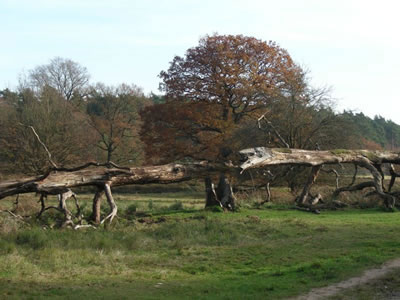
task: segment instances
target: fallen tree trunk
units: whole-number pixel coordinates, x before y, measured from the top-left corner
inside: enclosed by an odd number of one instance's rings
[[[27,193],[35,193],[52,195],[56,195],[67,192],[71,188],[83,186],[96,186],[103,190],[106,184],[112,187],[133,184],[144,184],[159,183],[163,184],[186,181],[196,177],[200,177],[211,172],[227,169],[226,165],[220,164],[214,164],[205,161],[183,164],[171,164],[156,166],[125,168],[109,168],[101,166],[97,167],[93,162],[86,167],[80,167],[72,169],[56,169],[52,170],[46,174],[38,177],[5,182],[0,183],[0,199],[13,195]]]
[[[277,165],[297,165],[316,166],[325,164],[358,163],[366,159],[371,163],[379,165],[380,164],[387,163],[400,164],[400,152],[384,151],[360,150],[351,150],[339,149],[323,151],[281,148],[283,149],[259,147],[239,151],[242,163],[240,166],[242,170],[253,168],[258,168]]]
[[[395,197],[386,192],[382,184],[383,180],[380,165],[384,163],[400,164],[400,153],[385,151],[351,150],[314,151],[308,150],[290,149],[252,148],[240,151],[240,159],[233,164],[213,163],[205,161],[180,164],[171,164],[155,166],[124,168],[115,165],[107,166],[91,163],[73,169],[61,168],[54,168],[46,174],[38,177],[0,183],[0,199],[10,196],[25,193],[38,193],[42,195],[57,195],[68,192],[70,188],[82,186],[94,186],[98,188],[94,201],[92,218],[97,223],[104,223],[99,218],[99,208],[101,195],[105,194],[110,207],[110,213],[106,218],[111,222],[117,213],[117,207],[111,194],[111,187],[133,184],[168,183],[180,182],[196,178],[206,178],[211,173],[234,172],[240,169],[243,171],[252,168],[264,168],[269,166],[286,165],[302,165],[314,167],[301,196],[301,202],[305,202],[310,192],[311,186],[317,177],[320,166],[327,164],[351,163],[367,169],[373,175],[373,185],[376,191],[384,200],[387,207],[394,207]],[[225,185],[221,185],[221,190],[217,191],[210,188],[210,192],[223,195],[219,201],[231,202],[232,193],[229,184],[225,181]],[[240,168],[234,164],[241,163]]]
[[[43,201],[43,195],[59,195],[68,192],[71,188],[85,186],[97,186],[97,191],[93,201],[93,210],[91,218],[94,223],[101,224],[108,220],[110,224],[117,213],[117,206],[111,194],[111,187],[133,184],[142,184],[159,183],[163,184],[186,181],[195,178],[206,176],[215,171],[227,170],[229,168],[223,164],[214,164],[204,161],[184,164],[171,164],[156,166],[125,168],[118,167],[114,165],[110,168],[94,163],[89,163],[83,166],[71,169],[61,168],[51,170],[47,174],[33,178],[29,178],[13,181],[4,182],[0,183],[0,199],[10,196],[26,193],[37,193],[41,195]],[[101,196],[105,194],[110,208],[110,213],[102,220],[100,220],[100,210]],[[72,223],[70,214],[66,214],[65,224]]]
[[[83,166],[69,169],[65,168],[53,169],[46,174],[33,178],[28,178],[12,181],[7,181],[0,183],[0,199],[14,195],[33,192],[55,195],[67,192],[71,188],[82,186],[97,186],[103,190],[105,183],[112,187],[133,184],[142,184],[159,183],[163,184],[186,181],[195,178],[207,177],[211,172],[234,171],[240,169],[234,164],[212,163],[205,161],[181,164],[171,164],[156,166],[126,168],[114,167],[110,168],[93,163],[89,163]],[[317,166],[328,164],[351,163],[367,168],[373,175],[381,180],[381,173],[373,166],[385,163],[400,164],[400,153],[387,151],[346,150],[317,151],[294,149],[274,149],[258,147],[240,151],[241,158],[239,163],[242,171],[252,168],[264,168],[269,166],[286,165],[294,165]]]
[[[326,164],[336,164],[351,163],[367,169],[371,174],[373,178],[373,186],[378,194],[384,201],[386,208],[393,209],[395,205],[395,197],[385,191],[383,184],[383,174],[381,168],[382,163],[400,164],[400,152],[382,151],[358,150],[346,150],[340,149],[325,151],[318,151],[295,149],[274,149],[259,147],[240,151],[242,164],[241,165],[242,172],[247,169],[256,168],[261,168],[278,165],[303,165],[313,167],[313,171],[303,190],[301,201],[305,199],[306,193],[310,190],[311,184],[315,181],[318,174],[319,167]],[[394,183],[395,175],[392,184]]]

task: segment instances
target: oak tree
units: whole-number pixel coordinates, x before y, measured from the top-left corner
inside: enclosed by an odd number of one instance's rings
[[[240,122],[242,118],[250,113],[272,104],[283,91],[288,88],[288,82],[294,80],[301,70],[293,61],[286,51],[273,42],[267,42],[251,37],[247,37],[240,35],[212,35],[200,39],[199,45],[187,50],[185,57],[176,56],[170,64],[169,70],[160,72],[161,80],[160,89],[166,93],[167,98],[183,101],[187,100],[212,103],[223,108],[221,112],[224,120],[231,120],[236,123]]]
[[[213,160],[229,160],[229,155],[241,147],[241,140],[234,138],[234,134],[244,120],[249,117],[254,116],[274,104],[289,87],[289,83],[295,81],[301,72],[301,68],[293,62],[287,51],[281,48],[273,42],[267,42],[250,37],[239,35],[216,35],[201,38],[198,46],[188,49],[184,57],[176,56],[171,63],[169,69],[160,73],[161,80],[160,89],[166,93],[167,103],[153,106],[143,112],[144,126],[142,130],[142,136],[149,156],[170,159],[191,158]],[[224,186],[212,192],[211,179],[206,179],[207,203],[215,204],[226,196],[217,196],[215,201],[209,200],[220,190],[228,191]],[[224,185],[226,179],[223,173],[219,182]]]

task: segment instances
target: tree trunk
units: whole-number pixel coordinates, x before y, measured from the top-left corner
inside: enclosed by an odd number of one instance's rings
[[[235,209],[235,198],[230,184],[228,179],[226,178],[225,174],[221,173],[220,176],[217,188],[215,188],[210,177],[206,177],[205,180],[206,202],[206,207],[219,206],[225,209],[231,210],[231,211]]]
[[[110,211],[109,215],[102,220],[101,223],[103,223],[108,220],[109,220],[109,223],[112,223],[113,218],[117,215],[117,206],[114,200],[111,191],[110,186],[107,182],[104,187],[105,194],[107,199],[107,201],[110,207]]]
[[[216,191],[215,190],[214,185],[210,177],[206,177],[205,180],[205,186],[206,202],[205,207],[220,206],[221,204],[217,199]]]
[[[159,183],[163,184],[186,181],[195,178],[208,178],[210,174],[234,172],[239,169],[243,171],[247,169],[281,165],[300,165],[314,167],[311,177],[303,190],[303,196],[308,192],[311,185],[315,180],[321,165],[326,164],[352,163],[367,169],[372,173],[375,191],[384,199],[385,205],[389,208],[394,207],[395,198],[384,190],[382,183],[382,175],[374,165],[379,166],[384,163],[400,164],[400,153],[387,151],[348,150],[315,151],[296,149],[284,149],[253,148],[240,151],[240,168],[236,165],[239,161],[227,164],[223,163],[212,163],[205,161],[182,164],[172,164],[157,166],[126,168],[121,168],[110,163],[105,166],[95,163],[89,163],[82,166],[70,169],[64,168],[54,168],[45,174],[34,178],[28,178],[0,183],[0,199],[10,196],[25,193],[38,193],[42,195],[56,195],[68,192],[70,188],[81,186],[95,186],[107,190],[107,199],[111,210],[106,219],[112,220],[118,211],[111,194],[111,187],[133,184],[140,184]],[[225,175],[221,175],[215,194],[217,201],[221,202],[221,206],[234,210],[235,202],[231,187]],[[94,197],[93,214],[95,222],[99,221],[100,194]],[[207,199],[213,202],[211,193],[213,191],[210,178],[205,181],[206,185]]]
[[[233,211],[235,208],[235,200],[231,185],[230,185],[229,181],[226,177],[225,174],[221,173],[220,176],[218,186],[216,190],[216,193],[218,198],[220,202],[223,207]]]
[[[100,187],[95,194],[93,201],[91,220],[96,224],[100,224],[101,220],[101,201],[102,197],[104,194],[104,189],[100,189]]]
[[[303,189],[301,194],[297,197],[296,202],[299,204],[304,205],[306,202],[310,194],[310,190],[313,184],[314,184],[317,177],[321,168],[321,165],[316,166],[312,167],[311,172]]]
[[[324,164],[329,164],[352,163],[367,169],[373,177],[373,185],[377,193],[384,201],[385,206],[389,209],[393,209],[395,205],[395,197],[387,193],[383,186],[383,177],[380,168],[383,163],[400,164],[400,153],[391,151],[350,150],[345,150],[341,149],[326,151],[316,151],[296,149],[272,149],[260,147],[240,151],[242,172],[247,169],[254,168],[261,168],[276,165],[301,165],[313,167],[313,171],[300,196],[298,201],[303,202],[306,193],[312,183],[318,174],[317,169]]]

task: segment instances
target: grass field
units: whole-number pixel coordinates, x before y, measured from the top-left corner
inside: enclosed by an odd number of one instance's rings
[[[199,193],[170,193],[166,194],[119,194],[114,196],[120,208],[119,216],[110,228],[88,229],[74,231],[70,229],[51,229],[54,225],[54,212],[46,212],[42,224],[30,219],[26,225],[3,212],[0,216],[0,298],[15,299],[61,298],[70,299],[82,298],[93,299],[179,299],[183,298],[208,299],[280,299],[304,293],[314,287],[323,286],[358,274],[363,270],[393,258],[400,257],[400,212],[388,213],[380,209],[352,209],[333,211],[326,211],[319,215],[294,210],[286,205],[271,205],[262,209],[250,209],[243,205],[239,212],[231,213],[203,211],[203,195]],[[21,205],[26,211],[37,209],[31,195],[20,199]],[[89,195],[81,197],[85,213],[89,211],[90,199]],[[3,208],[10,204],[3,202]]]

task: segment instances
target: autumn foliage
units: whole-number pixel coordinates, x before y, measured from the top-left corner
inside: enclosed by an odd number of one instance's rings
[[[209,102],[221,106],[224,119],[227,120],[231,117],[236,124],[248,113],[266,106],[276,99],[287,87],[287,83],[298,75],[300,68],[293,62],[288,53],[273,42],[266,42],[250,37],[240,35],[234,36],[213,35],[201,38],[198,46],[188,49],[185,57],[176,56],[167,71],[161,71],[160,76],[163,81],[160,86],[165,93],[167,98],[181,101],[185,100]]]
[[[215,106],[209,103],[205,103],[170,101],[166,103],[150,106],[144,109],[141,113],[142,120],[144,120],[141,132],[142,138],[146,146],[146,153],[148,157],[148,162],[155,163],[164,163],[187,158],[216,160],[219,157],[221,148],[224,146],[225,139],[229,137],[232,130],[231,124],[222,119],[221,107]]]
[[[240,144],[233,136],[240,123],[246,118],[260,114],[260,110],[264,110],[274,103],[289,87],[289,83],[295,81],[302,70],[293,62],[288,53],[273,42],[266,42],[250,37],[240,35],[232,36],[213,35],[202,38],[198,46],[188,49],[185,57],[176,56],[171,63],[169,69],[160,73],[162,81],[160,87],[166,93],[167,103],[147,108],[142,114],[144,125],[142,136],[147,146],[146,152],[150,158],[159,157],[161,161],[166,160],[178,159],[185,157],[219,159],[226,157],[236,149]]]

